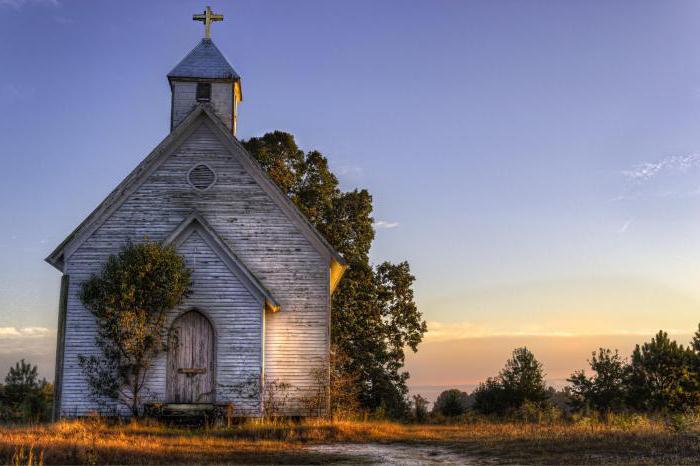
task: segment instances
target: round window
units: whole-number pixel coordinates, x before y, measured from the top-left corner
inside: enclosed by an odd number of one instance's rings
[[[198,164],[188,171],[188,181],[196,190],[205,190],[211,187],[216,181],[216,174],[207,164]]]

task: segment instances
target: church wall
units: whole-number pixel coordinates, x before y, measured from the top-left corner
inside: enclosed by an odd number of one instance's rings
[[[168,314],[168,327],[180,315],[192,309],[197,309],[209,319],[215,331],[215,376],[214,381],[217,388],[215,398],[216,403],[233,402],[236,409],[251,413],[259,412],[259,400],[248,397],[241,381],[258,381],[262,371],[263,315],[263,300],[252,295],[236,276],[195,231],[177,250],[185,259],[186,264],[193,272],[192,279],[193,283],[192,292],[179,307]],[[163,401],[166,397],[166,377],[167,355],[163,352],[154,363],[147,386],[151,398],[156,401]]]
[[[173,112],[172,114],[173,122],[172,127],[175,128],[187,117],[197,104],[196,97],[196,82],[186,82],[174,81],[172,85]],[[217,116],[224,122],[229,129],[232,129],[233,100],[233,83],[213,82],[211,92],[211,103]]]
[[[65,359],[61,411],[63,415],[80,415],[99,407],[89,399],[84,379],[77,362],[78,355],[94,352],[95,319],[82,307],[77,295],[81,282],[99,269],[109,255],[115,253],[129,240],[140,241],[146,237],[155,241],[162,241],[196,208],[227,245],[272,294],[282,307],[279,312],[265,314],[264,372],[266,380],[290,383],[290,399],[285,414],[303,415],[300,397],[316,386],[312,371],[327,367],[330,307],[328,263],[303,235],[299,229],[272,200],[240,163],[223,145],[206,123],[196,129],[189,137],[66,261],[66,272],[71,276],[67,314]],[[206,192],[196,192],[187,181],[187,171],[199,162],[206,162],[217,174],[218,182]],[[217,367],[217,371],[227,370],[233,380],[237,369]],[[151,382],[155,391],[160,383],[156,375]],[[231,313],[229,326],[234,329],[236,317]],[[220,296],[214,288],[211,297]]]

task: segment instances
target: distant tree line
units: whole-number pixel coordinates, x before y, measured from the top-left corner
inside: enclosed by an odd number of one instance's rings
[[[429,412],[429,402],[421,395],[413,396],[411,412],[406,411],[403,417],[419,422],[438,421],[443,418],[459,418],[469,414],[490,416],[498,418],[532,421],[557,418],[566,413],[601,414],[630,412],[641,413],[681,413],[696,412],[700,407],[700,325],[689,345],[685,346],[670,339],[666,332],[661,331],[648,342],[636,346],[629,360],[622,357],[617,350],[601,348],[593,352],[589,360],[590,374],[583,370],[575,371],[567,380],[570,384],[562,390],[546,387],[544,368],[530,350],[524,347],[515,349],[503,368],[496,376],[488,378],[469,394],[458,389],[445,390],[438,396]],[[45,422],[51,419],[53,385],[39,377],[37,367],[22,360],[11,367],[0,387],[0,422]],[[353,417],[363,410],[360,396],[361,380],[357,374],[349,374],[343,369],[347,356],[336,349],[332,352],[330,385],[326,387],[331,396],[332,413],[341,417]],[[306,399],[311,416],[325,402],[323,396]],[[373,415],[391,415],[380,410]],[[328,383],[327,373],[321,378]]]
[[[516,348],[499,374],[484,381],[470,395],[458,389],[443,390],[433,405],[431,416],[452,418],[470,413],[507,418],[515,418],[527,420],[540,419],[544,416],[560,416],[564,413],[600,414],[628,412],[649,413],[677,413],[696,412],[700,406],[700,325],[690,344],[685,346],[670,339],[666,332],[661,331],[648,342],[636,346],[630,359],[623,358],[616,349],[601,348],[593,352],[589,361],[590,375],[584,370],[575,371],[567,380],[570,384],[560,391],[546,386],[543,366],[526,347]],[[413,417],[419,421],[428,420],[427,401],[420,394],[413,397]]]
[[[664,411],[673,412],[683,412],[697,409],[700,405],[700,327],[687,347],[670,339],[666,332],[660,331],[650,341],[636,347],[629,361],[622,358],[617,351],[601,348],[592,354],[589,363],[592,373],[589,377],[583,370],[575,372],[568,380],[571,384],[571,396],[572,406],[578,410],[612,411],[633,410],[644,412]]]

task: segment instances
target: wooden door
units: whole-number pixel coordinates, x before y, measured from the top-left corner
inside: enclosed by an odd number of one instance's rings
[[[198,311],[189,311],[176,319],[171,326],[168,342],[168,357],[166,390],[169,403],[214,403],[214,334],[212,326],[208,319]]]

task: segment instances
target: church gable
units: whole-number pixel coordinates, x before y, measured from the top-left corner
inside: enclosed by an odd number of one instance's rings
[[[216,128],[205,114],[192,123],[191,130],[175,149],[161,159],[133,189],[129,196],[117,205],[94,231],[71,255],[78,257],[95,250],[106,251],[106,246],[147,238],[161,243],[195,210],[201,215],[229,249],[237,254],[240,260],[265,282],[265,271],[273,267],[279,268],[284,261],[305,262],[308,270],[328,267],[328,256],[317,249],[300,230],[299,224],[290,220],[287,214],[241,162],[239,153],[229,150],[216,134]],[[214,182],[204,190],[192,186],[192,171],[201,166],[207,167],[214,175]]]
[[[202,203],[193,196],[200,194],[205,197],[204,192],[192,193],[192,177],[181,176],[181,171],[172,164],[189,162],[186,175],[199,165],[212,163],[228,174],[222,177],[215,171],[216,183],[207,194],[220,193],[227,187],[237,192],[226,200],[232,203],[246,201],[245,195],[258,196],[246,199],[257,203],[255,207],[263,213],[282,214],[326,261],[334,276],[331,284],[333,289],[345,268],[345,261],[283,194],[233,136],[226,132],[225,127],[206,105],[198,105],[183,124],[174,131],[130,174],[46,260],[53,265],[62,270],[66,259],[78,249],[121,205],[130,203],[139,191],[143,192],[146,184],[162,184],[166,179],[169,188],[180,188],[177,199],[153,199],[156,204],[160,201],[180,201],[181,206],[188,197],[192,201],[189,208]],[[258,189],[254,194],[249,187],[255,183]],[[138,215],[147,216],[146,211],[140,211]],[[162,169],[163,164],[170,167],[166,170]],[[231,182],[242,182],[237,186]],[[168,193],[154,193],[161,196]],[[264,197],[264,202],[257,202]]]
[[[201,215],[195,211],[186,218],[164,241],[164,245],[171,245],[178,250],[193,237],[198,238],[206,243],[207,247],[219,258],[248,290],[253,295],[257,297],[264,305],[265,309],[275,313],[279,308],[279,304],[273,296],[226,245]],[[205,164],[195,165],[195,169],[205,167],[215,175]],[[211,177],[212,182],[216,182],[216,176]],[[192,175],[192,168],[187,177]]]

